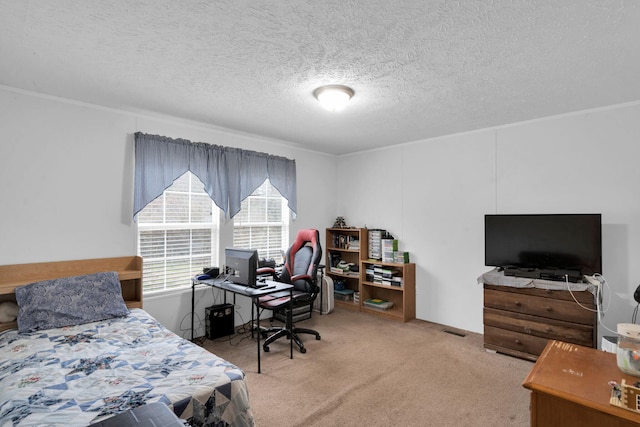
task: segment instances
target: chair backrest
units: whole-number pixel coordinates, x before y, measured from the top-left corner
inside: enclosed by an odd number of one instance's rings
[[[315,229],[303,229],[297,232],[296,238],[285,254],[285,261],[283,270],[279,279],[283,282],[292,283],[295,290],[311,293],[317,292],[317,270],[322,257],[322,250],[319,238],[319,231]],[[312,278],[313,284],[312,288],[305,280],[291,281],[292,276],[301,275],[308,275]]]

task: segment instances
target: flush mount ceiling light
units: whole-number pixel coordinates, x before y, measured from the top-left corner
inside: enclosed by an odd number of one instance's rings
[[[353,97],[354,93],[353,89],[342,85],[328,85],[317,88],[313,93],[314,95],[325,109],[333,112],[337,112],[343,109],[351,98]]]

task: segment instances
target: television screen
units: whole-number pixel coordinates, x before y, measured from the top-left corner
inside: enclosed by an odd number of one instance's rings
[[[227,279],[228,280],[238,284],[254,287],[256,286],[256,272],[258,265],[258,250],[234,248],[225,248],[225,260]]]
[[[581,275],[591,275],[602,272],[601,249],[601,214],[535,214],[531,215],[485,215],[485,265],[506,268],[549,270],[564,270],[577,272]]]

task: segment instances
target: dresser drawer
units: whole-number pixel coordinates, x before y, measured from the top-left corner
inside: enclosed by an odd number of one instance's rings
[[[548,338],[539,337],[523,333],[493,327],[484,325],[484,347],[490,349],[507,354],[524,355],[531,355],[531,359],[535,359],[544,349],[548,341]]]
[[[555,339],[590,347],[594,346],[595,340],[594,329],[591,325],[571,323],[559,320],[542,318],[530,315],[499,310],[489,308],[485,308],[483,317],[485,326],[498,328],[549,339]]]
[[[522,288],[506,286],[484,284],[484,289],[516,294],[527,295],[549,298],[568,301],[575,301],[576,300],[586,307],[592,307],[594,303],[594,295],[587,291],[576,291],[570,292],[565,289],[552,289],[530,288]]]
[[[582,307],[572,300],[559,299],[513,292],[507,292],[484,288],[484,307],[541,317],[544,318],[562,320],[568,322],[591,325],[594,323],[595,313]],[[587,308],[594,309],[593,302],[588,306],[581,302],[581,304]]]

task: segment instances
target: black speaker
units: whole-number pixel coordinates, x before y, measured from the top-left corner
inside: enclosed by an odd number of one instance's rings
[[[219,305],[214,305],[205,309],[206,327],[206,335],[209,340],[234,334],[234,306],[231,304],[217,304]]]
[[[636,302],[640,304],[640,284],[636,289],[634,293],[634,298]]]
[[[208,275],[212,278],[214,279],[218,277],[220,272],[220,269],[217,267],[206,267],[204,268],[203,269],[203,274],[207,274]]]

